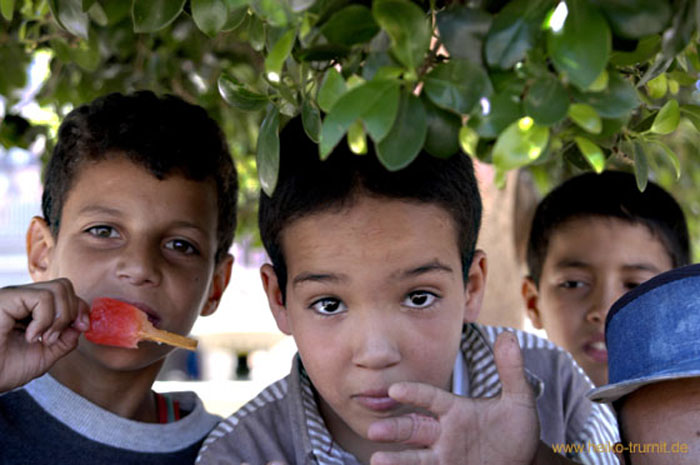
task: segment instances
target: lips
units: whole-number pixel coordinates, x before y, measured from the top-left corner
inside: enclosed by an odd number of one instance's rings
[[[150,306],[142,302],[135,301],[131,301],[127,299],[122,299],[118,297],[114,297],[117,299],[127,303],[139,309],[146,314],[149,321],[156,328],[160,329],[161,318],[158,315]]]
[[[589,341],[584,345],[583,350],[585,354],[596,362],[601,363],[607,363],[608,358],[608,354],[607,349],[604,338],[604,335],[597,335]]]
[[[397,409],[401,404],[388,396],[388,390],[368,390],[351,396],[353,399],[366,409],[377,412],[384,412]]]

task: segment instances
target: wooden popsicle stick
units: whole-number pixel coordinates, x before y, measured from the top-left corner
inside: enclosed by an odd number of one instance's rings
[[[141,339],[164,343],[173,346],[182,348],[191,351],[195,351],[197,347],[198,341],[194,339],[170,332],[151,327],[146,330],[147,331],[141,330],[138,335]]]

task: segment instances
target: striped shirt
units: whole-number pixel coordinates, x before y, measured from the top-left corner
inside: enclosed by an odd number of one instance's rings
[[[220,423],[204,442],[196,463],[203,465],[238,464],[245,462],[251,465],[264,465],[273,460],[281,461],[289,465],[361,465],[354,456],[340,447],[333,439],[320,415],[313,386],[297,355],[294,362],[290,375],[268,387],[236,413]],[[593,385],[569,354],[546,340],[518,330],[511,330],[517,335],[525,365],[525,376],[535,392],[542,441],[550,445],[580,445],[578,454],[568,454],[575,461],[585,464],[613,465],[618,462],[613,453],[606,452],[618,440],[616,418],[607,406],[591,402],[584,396]],[[468,323],[463,331],[460,354],[453,375],[453,388],[458,385],[457,394],[468,393],[468,397],[485,398],[498,396],[501,391],[501,383],[496,368],[493,349],[496,336],[507,329]]]

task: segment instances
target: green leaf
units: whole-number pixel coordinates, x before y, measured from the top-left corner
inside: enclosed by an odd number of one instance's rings
[[[590,92],[601,92],[607,89],[608,84],[609,80],[609,74],[607,70],[603,70],[603,71],[596,79],[586,90]]]
[[[315,61],[326,62],[334,60],[338,61],[343,59],[349,55],[351,51],[350,47],[344,45],[332,44],[324,44],[320,45],[309,47],[302,50],[295,54],[295,58],[299,61],[306,62],[313,62]]]
[[[198,28],[210,37],[215,37],[223,28],[227,22],[228,10],[225,0],[191,0],[191,9],[193,19]]]
[[[101,60],[97,36],[93,36],[88,42],[84,40],[77,43],[76,46],[70,48],[70,56],[72,61],[74,62],[84,70],[90,72],[94,72],[99,66]]]
[[[131,15],[131,3],[120,0],[101,0],[99,4],[104,11],[108,19],[108,26],[115,25]]]
[[[261,125],[258,138],[256,157],[256,162],[261,188],[268,196],[272,196],[278,180],[280,157],[279,124],[279,113],[277,108],[273,105],[269,105],[264,119]]]
[[[227,12],[226,21],[220,31],[227,32],[232,31],[239,27],[243,23],[247,16],[248,12],[248,7],[243,7],[235,9],[229,9]]]
[[[89,18],[97,24],[103,27],[109,25],[109,20],[104,9],[101,4],[97,3],[93,3],[87,11]],[[83,9],[85,9],[85,4],[84,2]]]
[[[390,171],[397,171],[407,166],[417,157],[424,144],[427,133],[427,119],[424,107],[419,98],[412,94],[405,92],[401,94],[399,106],[394,123],[386,137],[376,145],[377,156],[381,163]]]
[[[528,51],[534,46],[540,33],[542,23],[548,10],[552,7],[550,0],[516,0],[507,3],[503,9],[496,15],[486,38],[485,51],[486,60],[489,66],[504,69],[509,69],[525,58]]]
[[[15,0],[0,0],[0,11],[2,15],[7,21],[11,21],[13,17],[14,8]]]
[[[483,115],[472,115],[469,120],[469,126],[475,128],[481,138],[495,138],[513,122],[524,116],[519,100],[519,96],[508,92],[500,94],[494,95],[488,98],[489,106],[489,110],[488,114]]]
[[[680,109],[682,116],[686,117],[695,127],[700,132],[700,106],[696,105],[687,104],[685,105],[681,105]]]
[[[264,22],[273,27],[277,27],[286,28],[289,23],[288,11],[289,3],[285,0],[251,0],[251,6],[253,10]]]
[[[670,2],[655,0],[595,0],[591,3],[596,4],[603,12],[616,36],[632,39],[637,39],[660,33],[666,28],[670,21],[672,13]]]
[[[242,110],[252,111],[264,108],[269,102],[268,96],[252,92],[247,89],[234,78],[227,75],[221,75],[217,82],[219,92],[226,102],[231,105]]]
[[[600,147],[585,137],[575,137],[574,139],[576,144],[584,158],[587,160],[596,173],[602,173],[605,167],[606,159]]]
[[[680,179],[681,173],[681,168],[679,159],[676,155],[667,145],[662,142],[658,140],[654,140],[653,142],[656,146],[660,148],[670,162],[674,169],[676,180]]]
[[[360,43],[368,42],[371,38],[379,32],[379,27],[374,20],[370,9],[361,5],[351,5],[342,9],[333,15],[321,28],[321,32],[329,42],[342,45],[349,46]]]
[[[686,0],[682,0],[674,3],[674,14],[671,27],[664,32],[662,39],[662,54],[669,59],[673,58],[686,48],[689,43],[696,28],[695,17],[695,1]]]
[[[319,90],[317,98],[317,102],[319,106],[324,112],[328,113],[336,102],[347,90],[346,84],[341,74],[334,68],[329,68],[324,77],[323,82]]]
[[[537,80],[530,88],[524,100],[524,107],[526,114],[532,117],[538,125],[545,126],[550,126],[557,123],[566,117],[569,106],[569,98],[565,89],[558,79],[552,76],[548,75]]]
[[[643,192],[646,188],[648,181],[648,159],[642,143],[636,140],[634,144],[634,168],[638,189]]]
[[[302,107],[302,121],[304,129],[307,135],[313,142],[317,143],[320,141],[321,123],[321,119],[320,112],[310,99],[306,98],[304,101]]]
[[[350,90],[339,98],[325,118],[322,125],[320,147],[320,155],[322,159],[326,158],[341,139],[352,123],[359,119],[363,120],[366,130],[376,143],[384,138],[391,128],[397,113],[399,102],[399,85],[397,81],[377,80],[362,84]]]
[[[425,76],[423,90],[433,103],[444,109],[460,114],[469,114],[481,98],[487,96],[491,93],[491,85],[488,76],[483,68],[466,60],[458,59],[453,59],[448,62],[439,64]]]
[[[250,20],[248,24],[248,41],[253,49],[258,52],[262,51],[265,45],[265,31],[264,26],[262,22],[257,15],[250,15]]]
[[[600,116],[592,106],[580,103],[574,103],[569,108],[568,114],[572,121],[589,133],[598,134],[602,131],[602,121]]]
[[[586,89],[591,85],[605,68],[611,48],[611,32],[605,19],[599,11],[585,0],[567,0],[568,14],[561,30],[557,31],[549,31],[547,39],[547,49],[556,69],[575,85],[581,89]]]
[[[462,126],[459,131],[459,139],[460,147],[464,152],[472,157],[477,157],[477,147],[479,140],[479,136],[477,132],[467,126]]]
[[[617,66],[630,66],[645,62],[651,59],[660,51],[661,45],[661,38],[657,35],[646,37],[638,41],[636,49],[630,52],[612,51],[609,62]]]
[[[428,129],[424,146],[426,151],[432,155],[441,158],[448,158],[459,151],[459,132],[461,125],[461,118],[453,113],[443,110],[433,104],[424,96],[421,97],[426,112]]]
[[[88,38],[89,15],[82,10],[82,0],[49,0],[49,6],[54,17],[60,26],[72,34],[84,39]]]
[[[367,142],[366,134],[363,126],[361,121],[358,120],[349,126],[347,137],[348,144],[352,152],[359,155],[366,154],[368,149]]]
[[[620,118],[628,115],[640,104],[636,90],[627,80],[617,73],[610,73],[610,75],[607,89],[602,92],[581,92],[573,89],[574,98],[579,101],[591,105],[598,113],[601,117],[608,118]]]
[[[431,30],[426,15],[418,6],[407,0],[375,0],[372,5],[372,12],[376,22],[385,30],[390,37],[392,42],[391,50],[398,61],[411,70],[415,70],[423,61],[430,44]]]
[[[491,25],[492,16],[482,10],[459,5],[452,5],[448,9],[438,12],[436,22],[440,35],[440,39],[452,58],[463,58],[478,64],[482,62],[482,45]]]
[[[666,95],[668,88],[668,80],[666,74],[664,73],[649,81],[646,84],[649,97],[656,99],[664,97]]]
[[[291,29],[286,31],[270,50],[265,60],[265,70],[269,79],[274,82],[278,82],[280,78],[285,60],[289,57],[296,37],[296,29]]]
[[[674,99],[671,99],[661,108],[654,120],[654,122],[650,130],[652,133],[663,134],[668,134],[676,130],[680,121],[680,111],[678,102]]]
[[[149,33],[157,31],[164,28],[173,22],[182,12],[186,0],[133,0],[132,9],[132,15],[134,27],[134,32],[141,33]]]
[[[524,117],[508,126],[499,136],[493,148],[493,163],[498,171],[504,173],[509,170],[527,165],[537,159],[544,151],[547,145],[549,134],[549,130],[545,127],[537,126],[530,117]]]

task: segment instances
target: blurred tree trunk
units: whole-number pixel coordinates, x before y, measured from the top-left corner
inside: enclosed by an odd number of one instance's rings
[[[476,162],[475,166],[482,196],[484,209],[478,247],[486,252],[488,259],[488,267],[486,293],[478,321],[484,324],[515,327],[521,329],[525,328],[525,311],[520,292],[522,278],[526,275],[525,253],[531,219],[538,199],[535,188],[527,172],[511,171],[508,175],[506,186],[500,190],[493,184],[494,166]]]

